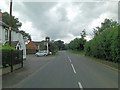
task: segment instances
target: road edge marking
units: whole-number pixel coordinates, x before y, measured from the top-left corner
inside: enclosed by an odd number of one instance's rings
[[[81,83],[79,82],[78,81],[79,88],[82,90],[83,90],[83,87]]]
[[[76,75],[76,71],[72,63],[71,65],[73,70]]]

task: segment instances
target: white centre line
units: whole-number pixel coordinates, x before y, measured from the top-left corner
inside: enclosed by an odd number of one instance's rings
[[[71,62],[71,59],[68,60]]]
[[[78,82],[79,88],[82,90],[83,90],[83,88],[80,82]]]
[[[73,70],[76,75],[76,73],[75,69],[72,63],[71,65]]]
[[[69,56],[68,57],[69,61],[72,62]]]
[[[69,55],[68,58],[69,59],[70,59]]]

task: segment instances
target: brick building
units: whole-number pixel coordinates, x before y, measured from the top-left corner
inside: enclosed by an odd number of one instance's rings
[[[31,41],[26,45],[26,50],[27,54],[30,53],[36,53],[38,50],[37,46]]]

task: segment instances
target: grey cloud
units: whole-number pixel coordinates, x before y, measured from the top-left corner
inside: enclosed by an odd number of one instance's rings
[[[106,7],[105,6],[107,2],[84,2],[76,3],[72,3],[71,2],[72,6],[69,6],[69,3],[60,4],[62,5],[59,7],[57,7],[56,11],[52,13],[52,12],[49,11],[59,3],[54,2],[56,3],[48,2],[49,3],[40,2],[25,2],[21,4],[23,4],[23,7],[19,7],[22,6],[18,4],[15,6],[15,10],[20,12],[22,17],[24,16],[26,19],[27,20],[32,22],[34,27],[38,29],[37,30],[43,33],[46,35],[50,36],[52,39],[65,38],[69,32],[70,33],[74,35],[72,36],[78,36],[83,29],[87,29],[85,28],[94,20],[98,18],[99,18],[100,15],[106,12],[115,13],[113,14],[117,15],[116,11],[116,7],[113,7],[111,10],[110,6]],[[67,13],[65,9],[67,7],[69,7],[74,8],[75,6],[79,8],[79,11],[77,12],[81,11],[81,13],[78,13],[77,17],[72,21],[69,21],[67,17]],[[86,30],[88,34],[89,32],[90,34],[91,30]]]
[[[61,15],[60,20],[61,21],[69,21],[66,15],[67,15],[67,13],[64,7],[60,8],[57,9],[57,13],[59,13]]]

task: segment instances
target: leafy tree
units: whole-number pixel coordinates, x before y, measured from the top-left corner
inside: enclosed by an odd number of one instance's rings
[[[59,40],[54,42],[57,46],[59,50],[64,50],[65,49],[65,45],[63,41]]]
[[[53,53],[51,54],[55,54],[58,50],[58,45],[57,47],[56,43],[49,43],[49,51]]]
[[[16,19],[15,16],[12,16],[12,28],[15,28],[13,29],[18,30],[18,27],[19,29],[22,25],[21,21],[20,23],[17,17]],[[5,24],[9,25],[9,14],[6,12],[4,12],[4,15],[2,19]]]
[[[31,41],[31,37],[28,32],[27,34],[25,31],[21,30],[20,32],[23,36],[23,38],[28,40]]]
[[[65,48],[63,49],[68,50],[69,49],[69,45],[67,44],[65,44]]]
[[[118,62],[120,61],[120,32],[119,34],[120,30],[120,26],[115,26],[117,27],[112,27],[106,30],[91,40],[85,44],[85,55],[86,55],[98,58],[104,59],[109,61]]]
[[[76,38],[69,43],[69,48],[73,50],[77,50],[81,51],[84,50],[84,45],[86,41],[85,39],[81,38]]]
[[[80,33],[81,37],[82,38],[76,38],[69,43],[68,47],[73,50],[77,50],[81,51],[84,50],[84,46],[86,42],[85,36],[86,38],[86,33],[85,29]]]
[[[87,35],[85,29],[80,33],[82,39],[84,39],[86,36]]]
[[[12,28],[15,30],[19,30],[19,29],[22,25],[21,21],[20,23],[17,17],[16,19],[15,16],[12,16]],[[9,14],[6,12],[4,12],[4,15],[2,19],[5,24],[9,25]],[[21,30],[20,32],[23,36],[25,40],[26,38],[27,42],[28,40],[31,41],[31,37],[28,32],[27,34],[25,31]]]
[[[107,17],[104,21],[104,22],[101,23],[101,27],[97,27],[93,29],[94,37],[98,36],[100,34],[104,31],[112,27],[114,27],[118,26],[118,25],[117,21],[113,21],[112,19],[107,19]]]

